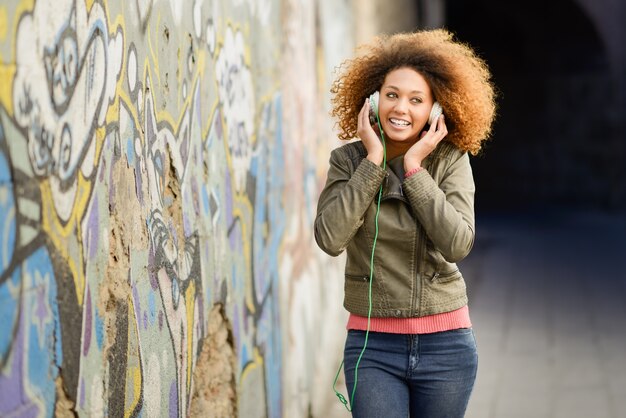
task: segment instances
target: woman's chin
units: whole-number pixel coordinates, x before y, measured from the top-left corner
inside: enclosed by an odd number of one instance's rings
[[[398,135],[392,135],[394,134],[386,136],[386,140],[387,139],[392,142],[399,145],[405,145],[409,146],[417,142],[418,137],[416,136]]]

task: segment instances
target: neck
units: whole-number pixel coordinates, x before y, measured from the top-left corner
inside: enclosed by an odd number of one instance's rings
[[[397,143],[390,141],[386,141],[386,156],[388,161],[400,155],[404,155],[413,144],[414,143]]]

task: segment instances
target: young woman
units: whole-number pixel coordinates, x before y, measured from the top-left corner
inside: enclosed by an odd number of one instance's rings
[[[354,417],[463,417],[475,380],[477,365],[476,346],[468,309],[465,283],[456,263],[468,254],[474,242],[474,184],[468,153],[478,154],[483,140],[489,137],[495,112],[494,91],[487,66],[469,47],[453,39],[453,35],[443,29],[378,37],[362,48],[362,53],[343,64],[332,88],[333,116],[338,119],[339,139],[361,138],[331,152],[327,182],[319,198],[314,228],[316,241],[322,250],[334,257],[346,250],[344,307],[350,312],[344,358],[349,403]],[[435,101],[443,108],[443,114],[429,124],[428,120]],[[374,104],[377,108],[375,124],[370,124],[370,111]],[[378,90],[379,103],[370,103],[369,97]]]

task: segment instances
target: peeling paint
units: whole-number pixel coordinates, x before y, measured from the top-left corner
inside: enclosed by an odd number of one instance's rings
[[[63,385],[63,381],[61,377],[57,377],[55,381],[56,391],[56,402],[54,416],[57,418],[76,418],[77,416],[75,409],[75,403],[69,398]]]
[[[224,306],[216,303],[209,313],[207,335],[202,342],[202,347],[193,375],[194,387],[189,414],[193,417],[237,417],[237,401],[235,372],[236,368],[236,355],[231,327],[225,314]]]

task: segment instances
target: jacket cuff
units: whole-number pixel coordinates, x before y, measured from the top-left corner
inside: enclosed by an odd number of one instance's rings
[[[379,188],[386,175],[386,170],[367,159],[363,159],[351,177],[350,182],[357,188],[365,193],[372,194]]]
[[[414,207],[419,207],[430,200],[435,196],[439,189],[436,183],[427,170],[423,169],[406,178],[403,183],[403,189]]]

